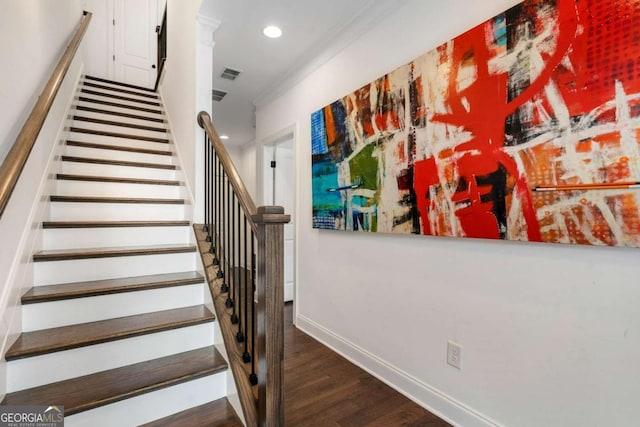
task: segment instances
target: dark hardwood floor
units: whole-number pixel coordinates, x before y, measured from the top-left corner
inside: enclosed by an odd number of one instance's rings
[[[288,303],[285,307],[285,423],[287,427],[356,427],[365,426],[388,427],[404,426],[409,427],[438,427],[450,425],[408,399],[304,333],[295,328],[292,323],[293,305]]]

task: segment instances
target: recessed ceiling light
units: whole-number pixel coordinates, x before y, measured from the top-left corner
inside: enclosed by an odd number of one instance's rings
[[[228,140],[229,138],[229,136],[227,135],[220,135],[220,139],[224,140]]]
[[[266,37],[273,38],[278,38],[282,36],[282,31],[279,27],[270,25],[272,26],[268,26],[263,29],[263,33]]]

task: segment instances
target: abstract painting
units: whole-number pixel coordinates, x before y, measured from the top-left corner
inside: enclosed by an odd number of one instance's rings
[[[640,0],[527,0],[321,109],[311,115],[313,227],[326,229],[629,247],[640,247]]]

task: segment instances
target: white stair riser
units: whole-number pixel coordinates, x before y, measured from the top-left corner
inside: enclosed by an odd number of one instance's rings
[[[149,109],[158,110],[164,109],[162,106],[148,104],[145,102],[151,102],[156,104],[160,103],[159,100],[147,99],[133,95],[118,93],[112,93],[117,96],[129,98],[132,100],[124,100],[115,98],[105,95],[106,91],[100,89],[90,88],[85,89],[95,92],[101,92],[98,94],[92,93],[90,94],[79,92],[79,96],[87,97],[104,101],[117,103],[135,107],[141,107]]]
[[[85,80],[81,83],[87,83],[87,85],[83,85],[79,88],[82,89],[98,92],[111,94],[113,95],[146,100],[153,102],[160,102],[157,97],[156,93],[143,91],[133,88],[123,87],[119,87],[110,83],[93,81],[89,80]],[[93,87],[90,85],[99,85],[104,87],[99,88]],[[150,97],[147,95],[156,96],[156,98]],[[127,91],[127,93],[122,92],[122,90]],[[128,93],[130,92],[136,92],[134,93]]]
[[[226,384],[227,372],[222,372],[217,374],[138,396],[115,403],[87,411],[65,418],[65,427],[106,427],[139,425],[197,406],[225,397],[227,391]]]
[[[202,284],[189,285],[91,297],[22,305],[23,333],[38,330],[109,319],[178,308],[189,307],[203,304],[203,296],[204,288]]]
[[[75,132],[70,132],[68,140],[80,141],[84,142],[104,144],[107,145],[157,150],[168,151],[173,151],[173,145],[169,143],[163,142],[146,141],[142,140],[109,136],[88,134]]]
[[[89,221],[93,220],[100,221],[104,221],[111,220],[115,221],[142,220],[181,220],[185,218],[185,205],[154,204],[116,203],[95,203],[53,202],[51,205],[51,214],[50,219],[53,221]]]
[[[144,184],[101,182],[68,180],[57,180],[56,185],[57,188],[56,195],[71,196],[113,197],[138,198],[153,198],[176,199],[180,198],[181,193],[180,186],[170,185]]]
[[[175,158],[172,156],[144,153],[130,152],[115,150],[98,148],[80,147],[69,145],[65,147],[65,155],[69,156],[99,159],[124,161],[135,162],[150,163],[168,165],[174,164]],[[172,148],[168,147],[160,147],[160,151],[170,151]],[[112,145],[116,144],[108,144]]]
[[[143,125],[144,126],[156,128],[160,128],[160,130],[141,129],[133,127],[98,123],[82,120],[73,120],[72,127],[101,131],[121,133],[136,135],[141,136],[168,139],[170,134],[163,130],[163,124],[159,124],[159,126],[155,126],[150,123]],[[119,122],[119,118],[113,117],[105,120],[116,122]],[[86,116],[79,111],[76,115],[80,117],[84,117]]]
[[[196,262],[195,255],[192,251],[187,253],[135,256],[73,260],[40,262],[34,263],[34,284],[38,286],[54,284],[137,276],[157,274],[174,273],[194,270]]]
[[[43,250],[63,249],[109,247],[172,244],[188,244],[191,240],[191,229],[187,226],[170,226],[166,227],[124,227],[102,228],[60,229],[43,229]]]
[[[32,357],[14,360],[7,363],[7,391],[12,392],[103,371],[209,346],[213,344],[213,322],[198,325],[170,330],[73,349]]]
[[[75,104],[92,108],[96,108],[119,112],[129,114],[134,114],[152,118],[165,119],[164,115],[161,113],[153,113],[145,111],[136,110],[127,108],[101,104],[96,102],[86,101],[81,101],[77,100]],[[106,99],[107,103],[108,102],[119,104],[126,105],[127,103],[112,99]],[[89,99],[100,99],[94,95],[81,94],[78,95]],[[141,106],[144,108],[154,110],[158,110],[158,107],[146,106]],[[104,98],[100,98],[103,100],[106,100]]]
[[[153,120],[140,119],[105,113],[95,112],[78,109],[77,110],[74,105],[72,112],[73,115],[75,115],[103,120],[108,120],[137,125],[148,126],[167,129],[167,122],[160,122]],[[146,117],[159,118],[157,115],[153,115],[143,112],[130,111],[126,113],[138,116]],[[106,111],[115,111],[114,107],[93,105],[89,108],[94,108]],[[79,121],[76,123],[87,123]]]
[[[129,178],[157,179],[168,180],[176,180],[176,170],[139,167],[135,167],[115,165],[107,165],[87,163],[78,162],[64,161],[61,166],[60,173],[83,175],[112,176],[117,176]]]

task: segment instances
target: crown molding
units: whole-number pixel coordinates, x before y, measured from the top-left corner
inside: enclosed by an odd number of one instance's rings
[[[290,69],[290,70],[258,96],[253,102],[256,107],[264,106],[272,102],[330,60],[368,31],[377,23],[389,15],[393,10],[403,6],[408,0],[369,0],[349,21],[332,29],[327,33],[333,35],[327,40],[323,39],[308,49],[308,53],[300,57]]]

